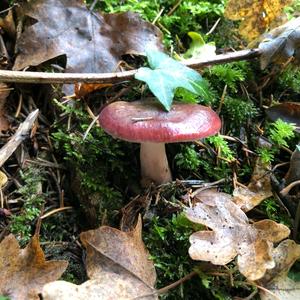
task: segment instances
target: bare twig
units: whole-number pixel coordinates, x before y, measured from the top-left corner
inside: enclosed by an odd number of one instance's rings
[[[81,82],[88,83],[115,83],[133,79],[137,71],[136,69],[128,71],[112,73],[55,73],[33,72],[0,70],[0,82],[27,83],[44,83],[61,84]],[[243,50],[215,56],[213,59],[205,61],[194,59],[187,60],[182,62],[185,65],[194,69],[200,69],[207,66],[212,65],[242,60],[246,60],[259,57],[261,53],[259,49],[255,48],[256,49]]]
[[[25,120],[19,127],[16,132],[11,138],[0,150],[0,167],[5,163],[8,158],[12,155],[17,148],[28,135],[29,132],[38,116],[39,110],[37,109],[29,114]]]

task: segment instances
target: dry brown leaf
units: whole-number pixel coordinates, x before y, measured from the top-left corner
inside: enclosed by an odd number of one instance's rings
[[[63,55],[67,56],[66,72],[77,72],[96,73],[115,72],[122,55],[133,53],[144,53],[145,49],[154,48],[152,49],[162,50],[161,33],[155,26],[148,22],[144,21],[135,13],[130,12],[114,14],[100,14],[89,10],[84,6],[80,0],[71,0],[67,1],[57,0],[37,0],[29,2],[24,8],[26,15],[38,21],[35,24],[26,28],[17,42],[18,48],[18,53],[13,70],[19,70],[29,66],[36,66],[50,59]]]
[[[124,232],[108,226],[103,226],[95,230],[86,231],[80,235],[82,243],[86,247],[87,255],[86,263],[87,273],[90,280],[79,286],[64,282],[59,281],[46,285],[43,292],[43,296],[45,300],[64,299],[97,299],[101,300],[112,299],[125,299],[140,298],[152,300],[157,298],[153,287],[156,279],[156,275],[153,262],[149,260],[149,254],[143,243],[141,235],[141,219],[140,217],[138,223],[133,231],[128,232]]]
[[[75,84],[75,94],[77,98],[81,98],[84,97],[89,94],[97,90],[103,89],[103,88],[112,86],[112,84],[96,84],[79,83]]]
[[[296,102],[286,102],[273,106],[266,109],[266,113],[269,119],[275,122],[279,119],[280,119],[288,123],[294,123],[296,127],[295,131],[300,132],[300,103]]]
[[[300,246],[291,240],[286,240],[281,242],[278,247],[274,249],[272,255],[275,262],[275,267],[272,269],[267,271],[263,278],[260,279],[257,283],[261,285],[274,294],[279,298],[276,299],[272,294],[265,292],[267,291],[260,290],[260,296],[262,300],[273,300],[277,299],[286,300],[291,300],[300,299],[300,282],[296,282],[291,279],[287,277],[289,270],[296,260],[300,258]]]
[[[274,29],[262,37],[263,39],[259,45],[259,48],[261,52],[260,59],[260,64],[262,69],[266,68],[266,66],[273,62],[279,64],[285,63],[293,57],[299,65],[300,57],[300,53],[299,49],[300,43],[300,17],[297,18],[292,20],[281,26]]]
[[[0,189],[2,189],[6,183],[7,183],[8,179],[5,173],[1,171],[0,172]]]
[[[292,182],[300,180],[300,145],[298,145],[292,154],[290,160],[290,164],[289,169],[285,176],[285,182],[286,186],[292,183]]]
[[[1,16],[0,19],[0,27],[7,33],[12,37],[15,37],[15,33],[16,31],[13,14],[13,10],[9,10],[5,17]]]
[[[255,164],[252,176],[250,182],[247,187],[239,186],[234,189],[233,194],[233,200],[242,210],[246,212],[258,205],[264,200],[272,196],[272,191],[270,173],[271,165],[268,163],[263,163],[261,159],[257,157]]]
[[[235,0],[229,0],[226,7],[225,12],[226,17],[232,20],[241,20],[241,23],[239,29],[240,34],[248,41],[252,41],[263,33],[267,30],[281,24],[285,21],[285,17],[283,14],[283,8],[291,3],[294,0],[241,0],[243,1]]]
[[[68,263],[65,261],[46,261],[45,256],[40,246],[38,237],[37,235],[33,236],[26,248],[22,249],[21,250],[16,239],[13,235],[8,235],[0,244],[0,295],[8,296],[12,300],[23,300],[40,299],[37,293],[41,293],[43,286],[47,283],[59,279],[66,268]]]
[[[6,110],[5,108],[6,100],[10,93],[10,89],[9,89],[7,84],[3,83],[0,83],[0,133],[9,129],[9,123],[6,117]]]
[[[287,227],[270,220],[265,220],[251,224],[243,211],[233,202],[228,194],[217,192],[213,190],[207,190],[199,193],[195,196],[198,201],[193,208],[187,208],[186,215],[191,221],[205,225],[213,231],[201,231],[194,233],[190,236],[191,247],[189,249],[189,253],[192,259],[199,260],[209,261],[214,264],[221,265],[227,264],[237,256],[237,261],[240,272],[250,280],[256,280],[260,278],[265,274],[266,270],[273,268],[275,264],[271,256],[272,246],[274,242],[278,242],[287,237],[290,232]]]

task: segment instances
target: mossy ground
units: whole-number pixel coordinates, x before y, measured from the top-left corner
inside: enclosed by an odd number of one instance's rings
[[[87,106],[96,115],[107,98],[111,97],[131,84],[133,88],[123,96],[128,100],[140,99],[140,86],[125,82],[110,89],[95,92],[82,101],[75,101],[72,106],[53,100],[57,95],[51,93],[47,106],[43,105],[41,112],[45,119],[38,132],[39,152],[31,156],[49,162],[22,168],[22,175],[17,168],[8,166],[7,170],[21,183],[18,189],[8,187],[5,192],[10,200],[22,197],[24,203],[11,218],[1,221],[1,231],[5,228],[16,234],[23,245],[34,232],[36,219],[42,211],[47,212],[60,201],[74,208],[48,217],[42,221],[41,239],[47,258],[65,258],[71,263],[63,278],[76,283],[86,280],[83,262],[83,251],[78,242],[78,234],[84,230],[106,224],[117,227],[122,218],[121,209],[138,195],[149,193],[141,188],[139,182],[139,158],[138,145],[117,141],[106,134],[97,126],[89,127],[91,120],[87,113]],[[257,61],[219,65],[203,70],[203,76],[208,80],[213,98],[208,104],[193,95],[189,95],[189,100],[210,106],[219,113],[223,121],[222,134],[197,143],[175,144],[167,145],[168,156],[172,169],[174,178],[187,181],[212,182],[223,180],[218,186],[221,191],[232,192],[232,179],[235,175],[241,183],[247,183],[252,173],[254,160],[259,155],[275,164],[289,160],[290,154],[281,149],[283,145],[293,151],[300,137],[287,127],[273,124],[266,120],[263,107],[275,100],[293,99],[298,102],[300,76],[298,71],[288,67],[261,90],[260,84],[268,75],[268,71],[261,72]],[[159,198],[156,189],[151,191],[152,200],[147,208],[140,208],[144,221],[143,237],[156,267],[158,278],[157,288],[161,288],[184,277],[195,270],[199,275],[163,295],[161,299],[231,299],[235,296],[247,296],[253,290],[238,272],[234,263],[218,272],[210,265],[192,261],[188,255],[188,236],[198,228],[184,217],[181,211],[182,196],[192,188],[192,184],[173,183],[159,191]],[[106,0],[97,2],[95,9],[101,8],[104,12],[114,12],[132,10],[140,13],[146,20],[153,21],[163,7],[163,13],[156,23],[165,35],[164,43],[169,51],[185,52],[189,44],[188,31],[201,32],[206,41],[215,41],[218,49],[237,48],[244,43],[237,36],[234,23],[223,18],[224,1],[174,1],[170,0],[160,1],[114,1]],[[286,223],[287,216],[271,197],[262,203],[258,208],[265,217]],[[275,145],[271,151],[257,147],[257,139],[261,135]],[[281,180],[286,171],[283,167],[274,174]],[[220,22],[212,34],[205,36],[219,18]],[[35,103],[42,102],[43,93],[33,97]],[[30,106],[29,87],[23,100]],[[176,99],[183,98],[179,92]],[[222,97],[226,85],[226,95]],[[174,9],[176,3],[180,3],[178,7]],[[33,149],[26,149],[29,154]],[[89,4],[94,1],[85,1]],[[151,96],[147,90],[146,95]]]

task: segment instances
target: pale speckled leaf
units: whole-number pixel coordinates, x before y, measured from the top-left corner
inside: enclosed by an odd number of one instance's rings
[[[291,300],[300,299],[300,282],[296,282],[287,276],[289,270],[296,260],[300,258],[300,245],[291,240],[285,240],[278,245],[274,250],[273,248],[272,256],[276,266],[272,269],[267,271],[263,278],[258,281],[258,284],[264,287],[268,290],[274,294],[267,293],[266,291],[260,290],[260,296],[262,300],[274,300],[275,298],[273,295],[276,295],[277,299],[286,300]]]
[[[251,224],[245,214],[232,200],[230,195],[212,190],[205,190],[196,194],[193,200],[196,202],[195,206],[186,210],[186,214],[189,220],[205,225],[213,231],[206,230],[193,233],[190,237],[191,245],[189,249],[189,253],[192,259],[208,261],[218,265],[224,265],[237,257],[238,266],[241,273],[250,280],[256,280],[262,277],[268,269],[273,268],[275,264],[272,258],[271,253],[274,242],[278,242],[285,238],[289,235],[290,231],[286,226],[270,220],[264,220]]]

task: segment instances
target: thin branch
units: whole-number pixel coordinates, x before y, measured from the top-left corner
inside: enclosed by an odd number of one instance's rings
[[[132,80],[137,71],[136,69],[128,71],[112,73],[56,73],[34,72],[18,71],[0,70],[0,82],[23,83],[44,83],[61,84],[81,82],[88,83],[115,83],[130,80]],[[182,63],[191,68],[198,69],[212,65],[225,63],[242,60],[246,60],[258,57],[262,54],[259,49],[255,47],[255,49],[236,51],[225,54],[217,55],[212,59],[206,61],[193,59],[184,61]]]
[[[15,133],[10,139],[0,150],[0,166],[2,166],[6,161],[14,152],[21,143],[27,138],[30,131],[34,123],[38,116],[39,110],[37,109],[29,114],[25,120],[19,127]]]

